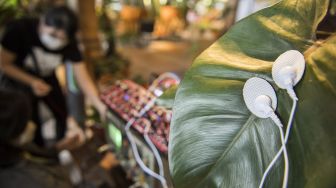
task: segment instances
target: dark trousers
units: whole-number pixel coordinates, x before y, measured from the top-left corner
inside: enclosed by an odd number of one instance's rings
[[[35,143],[40,146],[44,146],[44,140],[42,136],[42,126],[40,116],[39,108],[38,106],[39,102],[43,102],[48,108],[52,113],[56,121],[56,139],[58,140],[62,139],[65,135],[66,129],[66,122],[67,114],[66,101],[60,86],[57,79],[55,75],[53,75],[48,77],[44,77],[43,80],[49,84],[52,88],[52,89],[48,95],[43,97],[36,97],[31,91],[30,93],[30,97],[32,104],[32,119],[37,126],[36,132],[34,140]]]
[[[66,101],[63,93],[57,79],[55,74],[47,77],[41,78],[52,87],[51,91],[48,95],[43,97],[39,97],[35,96],[31,88],[18,82],[11,79],[4,75],[3,74],[0,83],[1,88],[15,90],[25,93],[31,102],[32,112],[32,118],[33,122],[37,125],[34,141],[38,146],[44,146],[44,140],[42,136],[42,124],[39,111],[39,102],[43,102],[49,109],[52,113],[56,121],[56,139],[58,140],[62,139],[65,135],[66,129],[66,123],[67,113]]]

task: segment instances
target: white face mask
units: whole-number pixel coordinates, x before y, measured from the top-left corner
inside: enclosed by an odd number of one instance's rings
[[[40,39],[43,45],[45,45],[48,49],[53,50],[57,50],[62,48],[68,43],[65,41],[63,41],[50,35],[46,33],[42,33],[41,35],[40,33]]]

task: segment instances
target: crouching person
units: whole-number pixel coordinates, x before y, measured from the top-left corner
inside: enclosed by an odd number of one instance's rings
[[[64,170],[59,166],[55,164],[51,165],[47,165],[44,163],[39,163],[33,160],[30,160],[27,153],[24,148],[33,140],[36,126],[30,121],[31,117],[31,109],[26,98],[22,93],[0,90],[0,188],[15,188],[19,187],[32,188],[56,188],[60,187],[65,188],[72,187]]]

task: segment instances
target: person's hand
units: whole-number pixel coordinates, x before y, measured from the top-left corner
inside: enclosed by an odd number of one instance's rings
[[[106,122],[107,110],[107,109],[106,105],[101,102],[97,105],[96,104],[96,108],[100,116],[100,118],[102,122]]]
[[[42,80],[38,79],[34,80],[31,84],[31,87],[35,95],[40,97],[45,96],[50,92],[51,88],[51,86],[47,84],[47,83]]]
[[[79,147],[79,144],[78,144],[80,137],[79,139],[79,135],[75,134],[77,135],[73,135],[70,137],[65,137],[56,143],[56,145],[55,145],[57,150],[59,151],[66,150],[72,150]]]

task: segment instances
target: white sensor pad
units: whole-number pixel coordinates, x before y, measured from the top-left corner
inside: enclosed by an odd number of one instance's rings
[[[285,73],[287,68],[289,71],[289,69],[294,71],[294,78],[292,79],[293,85],[294,86],[300,81],[303,75],[305,67],[305,62],[304,57],[299,51],[295,50],[289,50],[282,54],[277,58],[273,64],[272,69],[272,75],[273,79],[278,86],[283,89],[287,89],[285,84],[284,71]]]
[[[262,95],[268,96],[271,100],[271,106],[273,110],[275,110],[277,106],[277,98],[274,90],[272,86],[265,80],[257,77],[253,77],[246,81],[246,82],[243,89],[243,94],[244,100],[248,109],[254,114],[258,117],[263,118],[268,118],[269,116],[270,115],[257,109],[255,105],[256,98]]]

